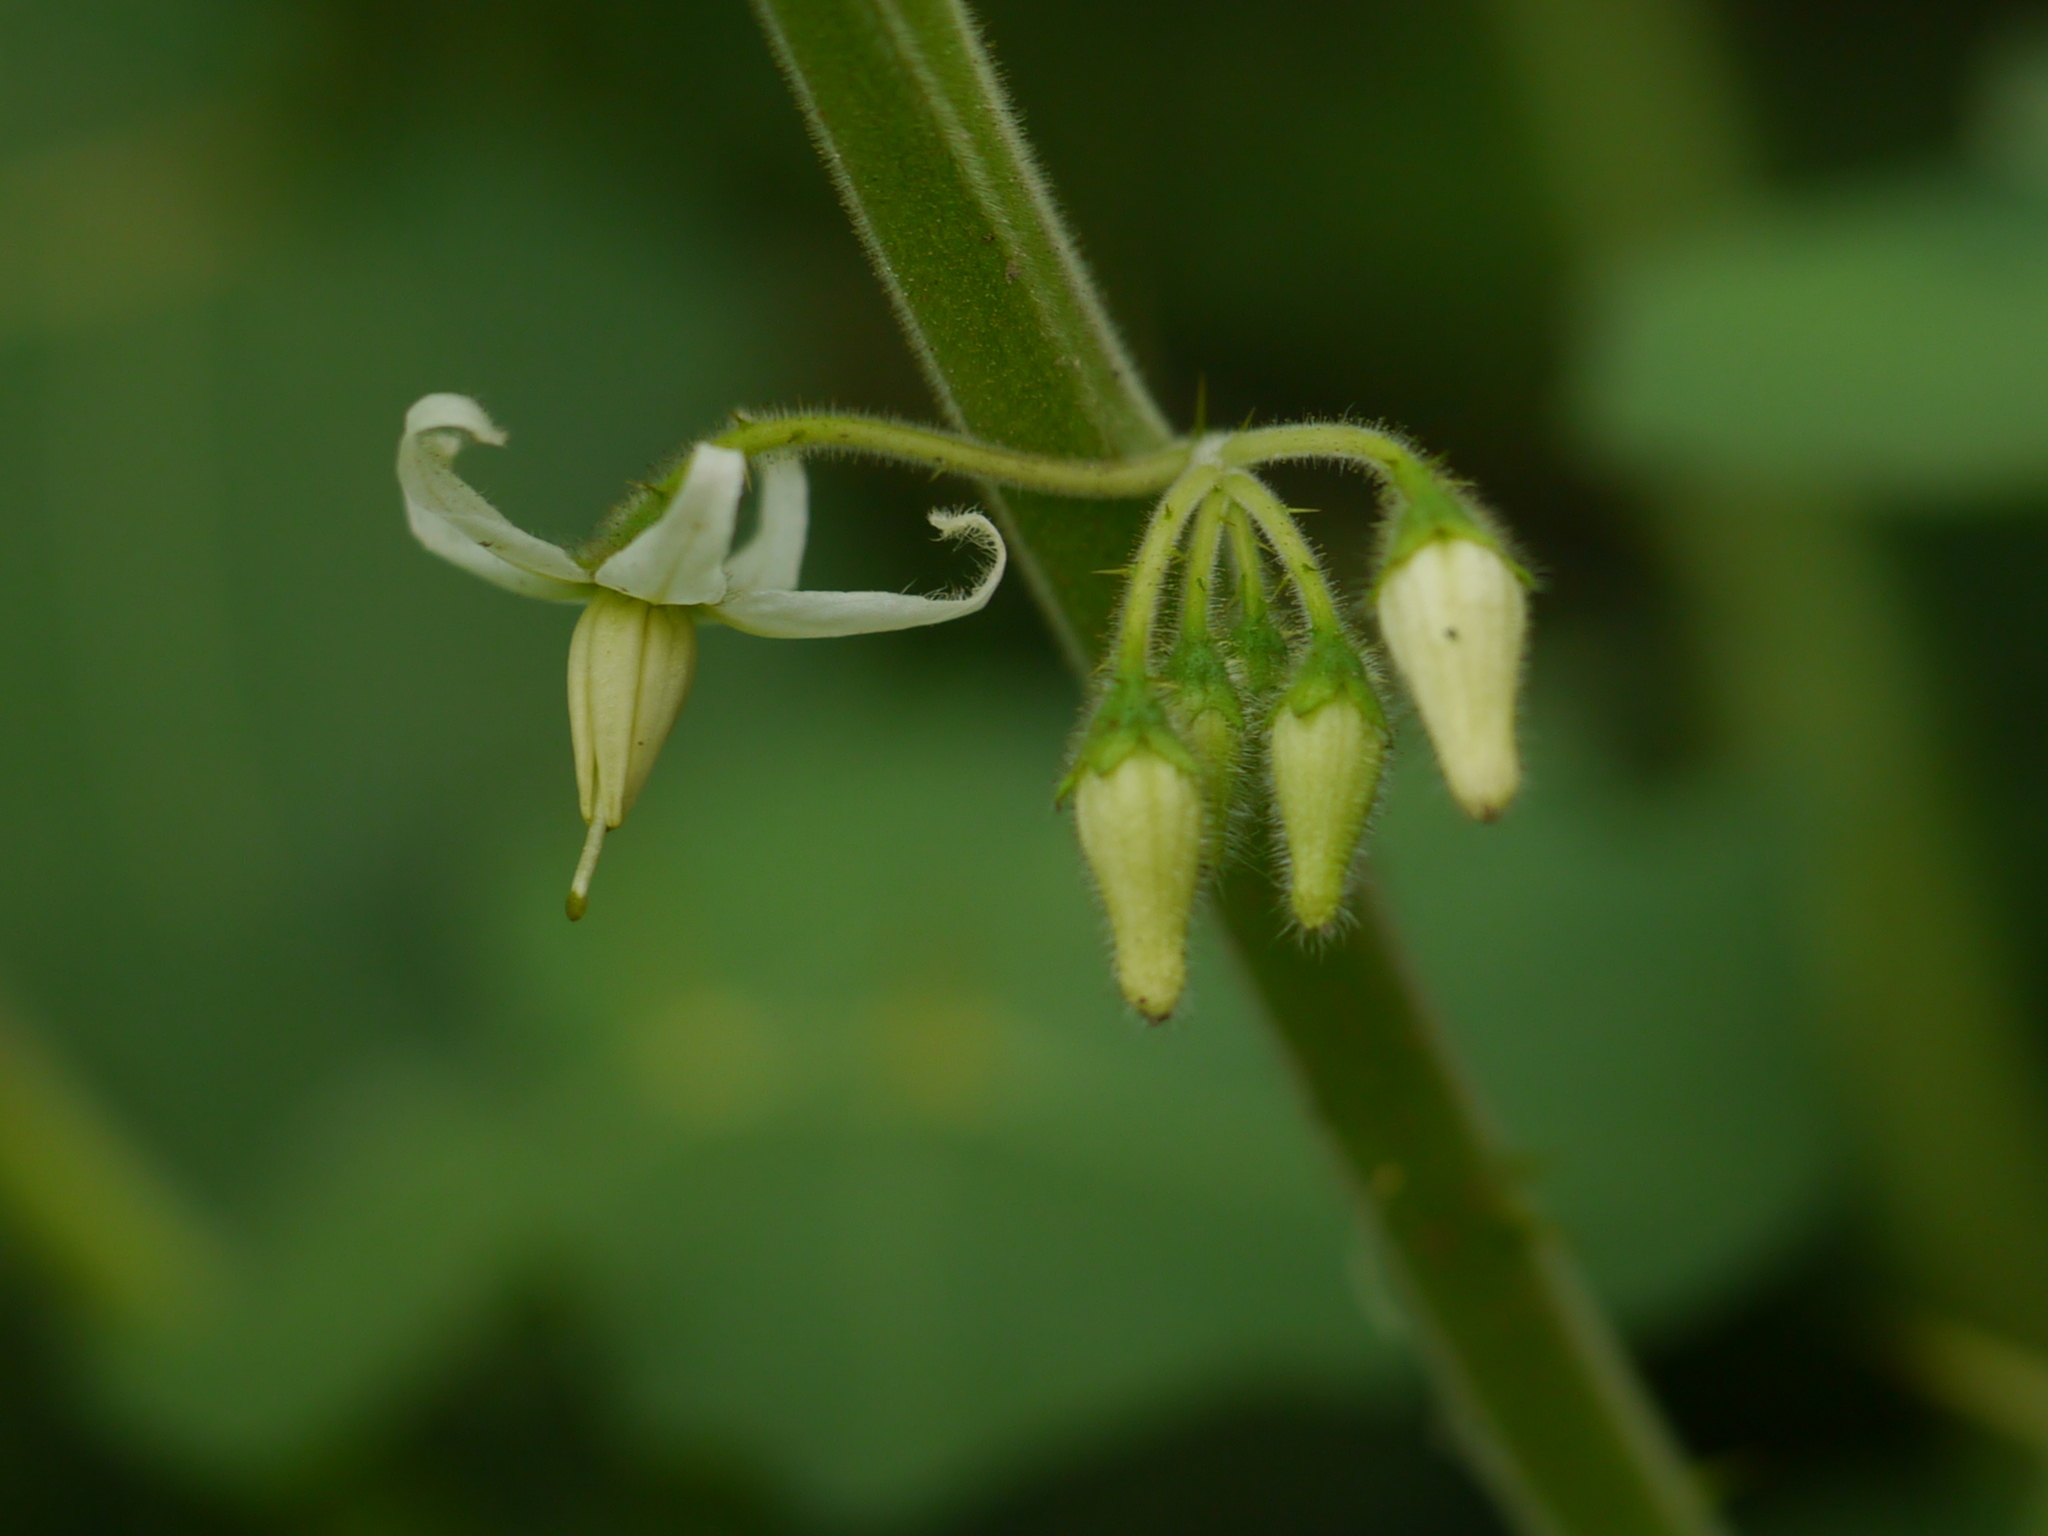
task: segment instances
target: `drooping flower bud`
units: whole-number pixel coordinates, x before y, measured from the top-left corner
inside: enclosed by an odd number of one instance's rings
[[[637,798],[677,718],[693,677],[696,654],[695,620],[687,608],[653,604],[601,588],[586,607],[572,638],[568,668],[568,698],[581,812],[590,829],[567,902],[568,915],[575,921],[587,911],[588,889],[606,829],[619,826]]]
[[[1462,808],[1476,819],[1491,820],[1504,810],[1518,790],[1520,773],[1515,736],[1515,712],[1528,608],[1523,578],[1488,541],[1447,535],[1423,543],[1391,567],[1380,583],[1377,606],[1382,636],[1416,703],[1448,785]]]
[[[1290,902],[1297,920],[1311,932],[1326,929],[1341,912],[1348,877],[1375,795],[1387,740],[1383,715],[1357,653],[1342,635],[1324,634],[1313,638],[1275,712],[1269,745],[1274,797],[1288,854]]]
[[[1113,682],[1091,717],[1060,793],[1073,796],[1079,839],[1110,919],[1120,988],[1132,1007],[1154,1023],[1170,1015],[1185,986],[1186,933],[1203,866],[1206,821],[1201,763],[1173,727],[1157,685],[1148,677],[1122,677]]]
[[[1088,770],[1081,775],[1074,794],[1078,835],[1111,920],[1120,988],[1131,1006],[1155,1023],[1168,1017],[1185,987],[1186,933],[1199,878],[1203,843],[1203,804],[1197,780],[1183,765],[1142,746],[1104,773]]]

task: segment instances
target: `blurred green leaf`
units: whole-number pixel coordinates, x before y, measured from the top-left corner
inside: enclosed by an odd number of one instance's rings
[[[740,1437],[830,1504],[887,1508],[1115,1418],[1247,1379],[1364,1383],[1370,1364],[1341,1271],[1350,1242],[1335,1181],[1327,1175],[1221,955],[1204,949],[1189,1019],[1164,1033],[1137,1032],[1114,1003],[1065,830],[1045,807],[1067,703],[1060,692],[944,683],[910,704],[842,660],[773,654],[737,638],[713,651],[665,777],[614,854],[604,906],[578,931],[554,915],[572,826],[489,929],[516,935],[503,960],[526,1007],[554,1014],[572,1098],[562,1132],[598,1169],[585,1242],[623,1378],[659,1434]],[[1597,1283],[1636,1319],[1670,1325],[1761,1281],[1797,1249],[1827,1208],[1835,1153],[1790,1019],[1769,818],[1714,783],[1634,799],[1563,721],[1541,733],[1533,762],[1544,793],[1491,837],[1459,822],[1420,758],[1399,779],[1380,845],[1424,961],[1467,1025],[1476,1069],[1559,1218],[1587,1242]]]
[[[1115,1003],[1066,831],[1048,807],[1066,701],[1055,685],[937,673],[910,699],[860,658],[777,649],[720,633],[661,777],[618,842],[590,919],[573,929],[558,914],[576,831],[566,778],[554,838],[535,837],[473,917],[500,1021],[461,1082],[365,1059],[319,1117],[316,1140],[278,1157],[246,1303],[183,1355],[131,1362],[150,1435],[252,1476],[349,1442],[436,1374],[512,1286],[545,1274],[580,1303],[640,1434],[667,1445],[730,1444],[778,1469],[817,1506],[872,1513],[918,1504],[1100,1428],[1257,1384],[1355,1391],[1390,1377],[1394,1356],[1357,1325],[1358,1285],[1343,1203],[1218,950],[1202,948],[1189,1018],[1166,1031],[1139,1031]],[[1631,803],[1563,721],[1546,712],[1532,761],[1542,791],[1497,835],[1469,833],[1419,758],[1402,770],[1381,843],[1424,962],[1462,1012],[1475,1066],[1556,1215],[1586,1243],[1596,1283],[1636,1319],[1669,1326],[1769,1278],[1825,1212],[1833,1153],[1783,1010],[1768,821],[1714,785]]]
[[[333,1102],[304,1117],[273,1171],[273,1205],[247,1233],[244,1267],[215,1315],[179,1334],[115,1338],[102,1361],[104,1382],[123,1416],[161,1449],[262,1482],[279,1481],[351,1451],[411,1395],[429,1389],[487,1335],[499,1312],[493,1304],[524,1269],[533,1246],[535,1185],[510,1118],[480,1101],[476,1091],[425,1065],[393,1062],[361,1066]]]
[[[1773,212],[1623,267],[1592,298],[1577,394],[1584,427],[1607,457],[1642,472],[1837,486],[1949,505],[1983,497],[2037,490],[2048,483],[2048,202],[1951,175],[1887,182]]]

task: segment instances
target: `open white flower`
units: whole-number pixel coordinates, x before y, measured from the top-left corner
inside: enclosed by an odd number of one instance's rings
[[[454,456],[471,440],[502,447],[506,436],[472,398],[434,393],[409,410],[396,464],[412,532],[429,550],[480,577],[525,596],[590,604],[571,650],[569,691],[582,812],[591,828],[568,903],[571,917],[581,916],[604,831],[622,821],[669,731],[695,668],[694,623],[710,618],[752,634],[782,638],[834,637],[906,629],[963,617],[984,607],[1007,567],[1005,545],[989,519],[974,511],[934,511],[929,519],[943,538],[968,538],[984,549],[989,564],[970,590],[957,596],[927,597],[901,593],[803,591],[797,585],[808,528],[807,484],[800,460],[784,457],[763,460],[757,532],[741,549],[731,548],[748,469],[744,454],[704,442],[694,449],[678,487],[654,520],[590,568],[562,548],[516,527],[453,470]]]

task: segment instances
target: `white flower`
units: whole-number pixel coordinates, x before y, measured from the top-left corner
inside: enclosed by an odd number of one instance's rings
[[[972,538],[990,557],[990,564],[970,592],[942,599],[880,592],[806,592],[796,588],[808,527],[806,480],[799,461],[771,458],[763,466],[759,529],[742,549],[731,548],[747,467],[743,454],[706,443],[696,446],[680,486],[657,520],[593,569],[584,569],[566,550],[515,527],[452,470],[452,460],[470,439],[501,447],[507,439],[476,402],[465,396],[435,393],[410,408],[397,459],[412,532],[429,550],[485,579],[524,595],[567,601],[588,601],[600,587],[654,604],[686,607],[750,633],[781,638],[833,637],[903,629],[964,617],[983,608],[1005,571],[1006,547],[988,518],[976,512],[932,512],[930,520],[943,536]]]
[[[712,619],[753,634],[783,638],[835,637],[919,627],[966,616],[983,608],[1004,574],[1007,550],[992,523],[977,511],[934,511],[929,520],[944,538],[969,538],[986,552],[989,564],[969,591],[954,597],[926,597],[902,593],[803,591],[797,585],[808,528],[807,484],[801,462],[771,457],[762,463],[758,531],[741,549],[731,548],[748,468],[744,454],[704,442],[694,449],[679,486],[655,519],[590,569],[560,547],[517,528],[454,471],[453,459],[470,440],[502,447],[506,436],[473,399],[451,393],[421,398],[408,413],[396,463],[412,532],[430,551],[508,590],[549,600],[594,603],[572,646],[570,695],[583,814],[592,827],[569,906],[579,914],[605,828],[618,825],[642,785],[688,687],[694,659],[694,623]]]

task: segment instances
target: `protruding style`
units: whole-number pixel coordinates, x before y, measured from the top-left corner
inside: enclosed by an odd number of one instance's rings
[[[1525,580],[1493,546],[1477,539],[1447,535],[1419,545],[1381,579],[1377,607],[1381,633],[1420,713],[1452,795],[1468,814],[1481,821],[1495,819],[1515,797],[1521,779],[1514,724],[1527,620]]]

